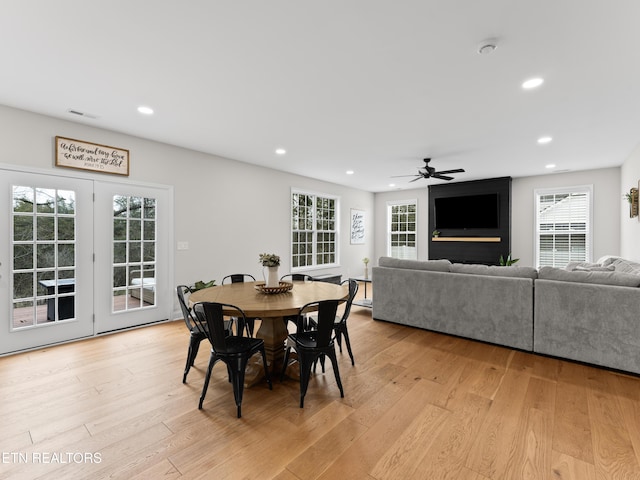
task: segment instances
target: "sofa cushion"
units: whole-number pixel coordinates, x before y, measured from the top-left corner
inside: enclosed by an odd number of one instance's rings
[[[640,263],[634,262],[626,259],[618,258],[613,260],[610,265],[614,267],[615,271],[621,273],[627,273],[631,274],[640,275]]]
[[[580,265],[576,266],[571,270],[576,271],[615,271],[615,269],[613,265],[605,266],[598,266],[600,265],[592,266],[585,266]]]
[[[450,271],[454,273],[459,273],[505,277],[529,278],[534,279],[538,277],[536,269],[532,267],[506,266],[491,266],[476,264],[465,264],[455,263],[451,265]]]
[[[445,259],[441,260],[432,260],[424,261],[400,259],[389,257],[380,257],[378,264],[380,267],[408,269],[413,270],[424,270],[444,272],[450,272],[451,261]]]
[[[538,278],[542,280],[550,280],[596,284],[601,284],[617,286],[636,287],[640,287],[640,275],[636,275],[625,273],[620,273],[616,271],[607,272],[601,271],[568,271],[564,269],[554,267],[544,266],[538,271]]]

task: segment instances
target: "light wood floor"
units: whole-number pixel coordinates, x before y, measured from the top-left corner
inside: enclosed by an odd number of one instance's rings
[[[242,419],[237,419],[233,396],[223,364],[216,366],[202,412],[197,407],[209,350],[204,342],[187,384],[181,383],[189,336],[182,322],[174,322],[12,356],[0,358],[0,478],[22,479],[210,479],[438,479],[475,480],[498,479],[640,479],[640,378],[373,320],[369,309],[354,307],[349,324],[357,366],[352,367],[346,353],[338,356],[346,397],[341,399],[330,370],[313,378],[302,410],[298,406],[298,385],[294,380],[276,381],[272,392],[263,384],[245,390]]]

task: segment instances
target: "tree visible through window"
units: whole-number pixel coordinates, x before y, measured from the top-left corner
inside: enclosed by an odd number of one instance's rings
[[[417,259],[417,218],[416,216],[417,204],[416,200],[397,203],[389,203],[388,208],[388,255],[393,258],[410,259]]]
[[[331,265],[337,263],[337,213],[338,201],[335,197],[317,195],[299,192],[292,192],[292,269],[322,265]]]
[[[592,190],[590,186],[569,188],[558,190],[536,190],[536,262],[539,267],[544,266],[564,267],[570,262],[585,262],[591,260],[591,204]]]

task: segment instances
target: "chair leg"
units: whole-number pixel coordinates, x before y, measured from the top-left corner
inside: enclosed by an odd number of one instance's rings
[[[355,364],[354,360],[354,356],[353,356],[349,338],[348,331],[345,326],[343,334],[344,332],[344,335],[345,341],[351,361],[353,367]]]
[[[248,318],[247,321],[247,327],[249,334],[250,338],[254,336],[254,331],[255,319],[253,318]]]
[[[186,383],[187,376],[190,369],[193,365],[196,357],[198,353],[200,344],[200,339],[192,334],[190,340],[187,358],[184,372],[183,377],[183,383]]]
[[[310,377],[312,365],[315,361],[314,355],[311,355],[298,352],[298,359],[300,370],[300,408],[304,408],[304,398],[306,394]]]
[[[337,345],[338,343],[340,353],[342,353],[342,330],[338,329],[335,330],[336,334],[336,338],[335,338]]]
[[[336,380],[336,382],[340,390],[341,396],[342,397],[344,397],[343,387],[341,382],[336,355],[335,350],[331,350],[327,355],[330,357],[333,367],[334,373]]]
[[[283,364],[280,377],[280,381],[281,383],[284,379],[284,378],[288,364],[289,357],[290,347],[285,348],[285,356],[284,354]]]
[[[214,352],[212,350],[210,357],[202,392],[199,402],[198,409],[202,409],[203,402],[205,398],[209,383],[212,369],[217,360]]]
[[[235,402],[237,406],[237,418],[241,418],[241,407],[243,396],[244,385],[245,371],[248,359],[244,357],[233,359],[234,363],[232,367],[233,375],[233,386]]]

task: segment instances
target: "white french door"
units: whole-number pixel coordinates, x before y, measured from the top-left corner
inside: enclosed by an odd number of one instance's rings
[[[18,171],[0,167],[0,355],[88,337],[102,333],[164,320],[171,317],[174,294],[172,290],[173,266],[172,250],[173,200],[171,188],[143,186],[127,183],[97,181],[70,176]]]
[[[172,194],[169,188],[145,186],[106,182],[95,182],[95,217],[100,219],[95,228],[96,256],[95,296],[96,318],[96,333],[102,333],[164,320],[170,318],[173,302],[171,278],[173,277],[171,256],[172,235],[170,226],[172,221]]]
[[[93,335],[93,182],[60,176],[29,173],[0,169],[0,235],[0,354],[76,339]]]

